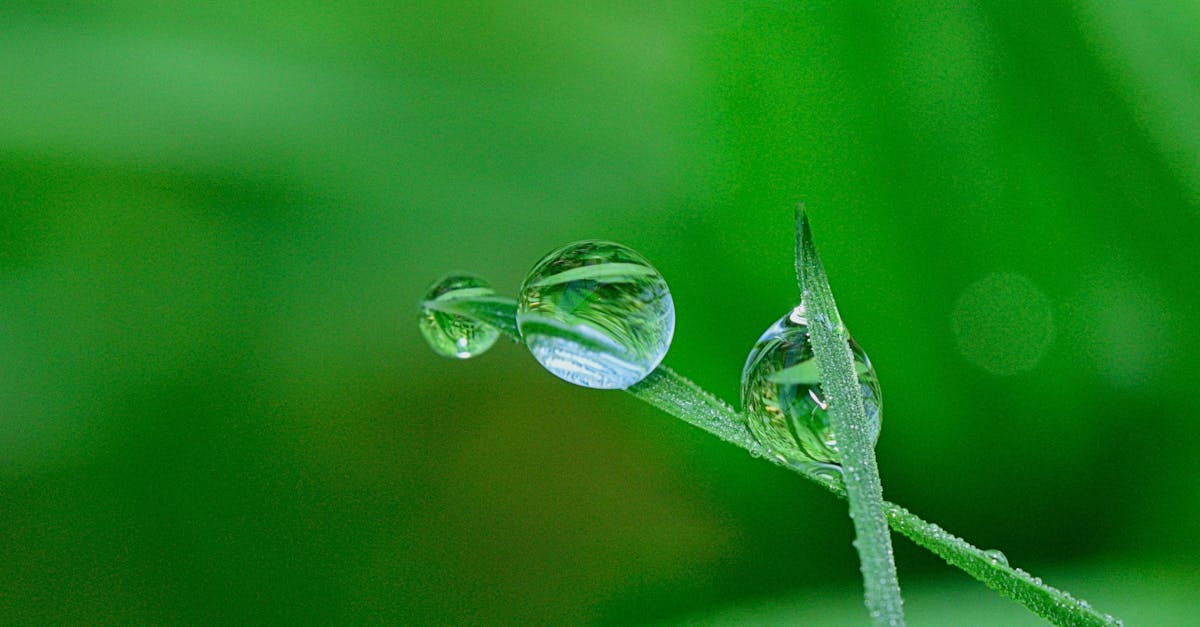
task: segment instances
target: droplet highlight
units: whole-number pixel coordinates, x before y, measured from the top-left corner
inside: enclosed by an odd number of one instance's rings
[[[601,389],[624,389],[643,379],[660,364],[668,349],[673,335],[675,319],[673,301],[664,278],[644,257],[627,247],[613,242],[589,240],[572,243],[550,252],[534,266],[523,282],[518,303],[517,323],[524,342],[538,362],[553,374],[575,385]]]
[[[499,337],[500,330],[467,317],[438,310],[436,306],[461,299],[491,296],[495,293],[490,284],[480,277],[466,273],[448,275],[430,285],[422,302],[418,318],[418,328],[433,351],[442,356],[465,359],[479,355],[491,348]]]
[[[742,399],[751,433],[781,461],[809,469],[840,471],[840,455],[835,434],[829,422],[828,410],[808,329],[809,322],[802,304],[779,320],[763,333],[748,356],[742,375]],[[875,372],[866,354],[854,340],[849,342],[861,388],[871,442],[877,441],[881,418],[881,392]]]

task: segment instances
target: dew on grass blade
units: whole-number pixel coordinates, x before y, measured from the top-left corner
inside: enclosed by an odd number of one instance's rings
[[[432,349],[441,356],[465,359],[479,355],[488,350],[496,341],[500,334],[499,329],[476,321],[464,316],[437,310],[437,305],[463,299],[490,296],[495,292],[485,280],[475,275],[461,273],[448,275],[430,285],[421,304],[418,320],[419,330]]]
[[[999,565],[1008,566],[1009,564],[1006,555],[1001,551],[993,549],[983,551],[983,555],[994,565]]]
[[[747,359],[742,376],[742,399],[751,433],[781,461],[803,467],[840,471],[840,456],[835,435],[830,424],[825,398],[808,329],[808,320],[802,304],[772,325],[758,340]],[[878,439],[881,415],[881,393],[876,375],[866,354],[854,340],[850,338],[849,343],[858,376],[872,444]]]
[[[553,374],[571,383],[591,388],[624,389],[641,380],[657,367],[668,350],[674,331],[674,306],[666,281],[643,256],[625,246],[611,242],[589,240],[570,244],[550,252],[534,266],[522,284],[518,305],[517,324],[524,342],[538,361]]]

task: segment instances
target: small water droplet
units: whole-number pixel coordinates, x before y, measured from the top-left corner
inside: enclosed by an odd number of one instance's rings
[[[605,389],[624,389],[643,379],[660,364],[668,349],[673,335],[675,318],[673,302],[666,282],[643,256],[623,245],[602,241],[581,241],[553,250],[535,265],[522,284],[517,319],[522,338],[538,362],[553,374],[569,382],[586,387]]]
[[[1006,555],[1002,552],[995,549],[983,551],[983,555],[994,565],[999,565],[1008,566],[1009,564]]]
[[[828,415],[804,309],[802,305],[792,310],[763,333],[748,356],[742,375],[742,398],[752,434],[765,446],[783,456],[791,463],[803,466],[819,463],[827,465],[840,463],[840,455]],[[876,442],[879,433],[881,414],[881,392],[876,375],[866,354],[854,340],[850,339],[849,344],[858,373],[871,441]]]
[[[435,310],[430,304],[444,303],[459,299],[494,295],[494,290],[483,278],[469,274],[451,274],[431,284],[427,291],[418,316],[418,329],[435,353],[443,356],[464,359],[476,356],[488,350],[496,341],[501,333],[498,329],[463,316]]]
[[[843,482],[841,467],[835,464],[825,464],[809,463],[807,466],[817,478],[836,486],[841,485]],[[781,460],[787,463],[790,461],[783,457]]]

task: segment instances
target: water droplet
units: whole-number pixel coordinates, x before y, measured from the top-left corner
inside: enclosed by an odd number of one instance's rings
[[[814,463],[837,466],[840,462],[836,439],[830,425],[815,356],[808,332],[808,324],[803,306],[799,306],[771,326],[759,339],[747,359],[742,376],[742,400],[748,416],[750,430],[763,445],[798,466],[809,467]],[[865,353],[854,340],[850,338],[849,343],[860,382],[871,442],[877,441],[881,416],[881,393],[876,375]]]
[[[999,565],[1008,566],[1009,564],[1006,555],[998,550],[992,549],[983,551],[983,555],[994,565]]]
[[[826,482],[836,486],[842,485],[843,480],[840,467],[834,464],[818,464],[814,463],[809,466],[816,477]],[[789,459],[783,458],[780,460],[787,463]]]
[[[451,274],[433,283],[427,291],[418,318],[418,326],[421,333],[433,350],[440,355],[464,359],[476,356],[488,350],[498,339],[500,331],[494,327],[480,323],[464,316],[439,311],[431,305],[448,302],[459,299],[493,295],[494,291],[484,279],[470,274]]]
[[[569,382],[586,387],[605,389],[624,389],[641,380],[660,364],[669,347],[674,331],[674,306],[666,281],[640,254],[620,244],[602,241],[580,241],[554,250],[539,261],[524,280],[520,294],[517,321],[523,340],[539,363],[553,374]]]

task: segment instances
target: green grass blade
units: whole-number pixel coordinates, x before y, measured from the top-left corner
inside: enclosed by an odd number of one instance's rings
[[[904,625],[904,614],[870,427],[863,404],[857,372],[848,343],[849,335],[841,319],[813,241],[805,211],[799,206],[797,213],[796,268],[801,290],[801,301],[808,313],[809,333],[833,431],[836,435],[843,469],[843,481],[856,534],[855,546],[860,558],[866,604],[873,622],[884,625]]]
[[[994,560],[982,550],[936,525],[922,519],[901,506],[885,501],[889,523],[893,529],[957,567],[999,593],[1022,604],[1042,617],[1059,626],[1103,626],[1122,625],[1121,621],[1092,607],[1088,602],[1078,599],[1066,592],[1050,586],[1021,569]]]

